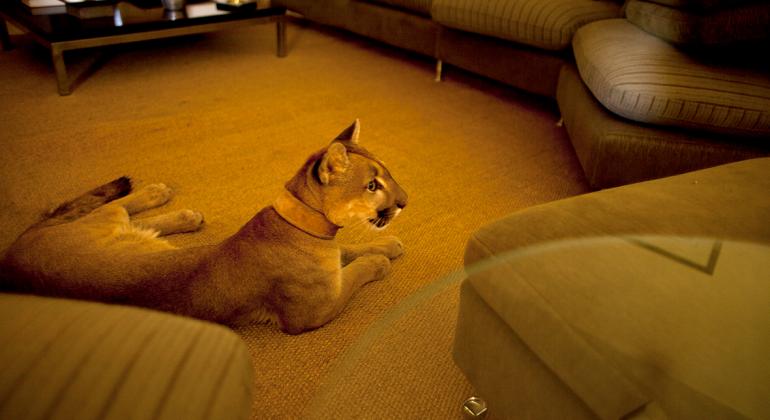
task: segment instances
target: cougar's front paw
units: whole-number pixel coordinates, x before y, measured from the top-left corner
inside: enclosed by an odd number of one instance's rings
[[[148,208],[157,207],[167,203],[173,197],[173,190],[161,182],[155,184],[151,184],[141,189],[139,193],[144,200],[145,204]]]
[[[382,250],[382,254],[390,259],[394,259],[400,256],[404,253],[404,247],[402,242],[397,237],[393,236],[388,236],[377,239],[373,244]]]
[[[359,261],[360,260],[368,265],[372,268],[372,277],[370,281],[376,281],[381,280],[389,273],[390,269],[390,261],[387,256],[375,254],[365,255],[366,256],[359,257]]]
[[[201,212],[194,211],[186,209],[178,212],[177,217],[179,232],[193,232],[199,230],[202,226],[204,222],[204,218]]]

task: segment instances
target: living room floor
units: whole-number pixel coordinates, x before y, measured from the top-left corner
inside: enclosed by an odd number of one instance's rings
[[[450,354],[465,242],[472,232],[487,223],[519,209],[587,192],[587,185],[553,103],[450,68],[443,83],[433,82],[433,61],[347,34],[296,21],[288,26],[288,58],[275,57],[275,29],[270,25],[133,45],[115,49],[64,98],[57,95],[48,53],[23,36],[14,36],[15,50],[0,53],[0,248],[4,249],[39,215],[57,203],[117,177],[130,174],[137,186],[162,181],[176,189],[176,197],[165,209],[191,208],[203,212],[207,223],[201,232],[171,237],[173,244],[184,246],[215,243],[232,234],[261,208],[270,204],[309,154],[323,147],[357,117],[362,121],[361,143],[381,158],[410,196],[410,204],[384,233],[400,236],[407,249],[386,280],[362,288],[339,318],[322,328],[299,336],[286,336],[272,326],[258,325],[238,330],[252,352],[256,374],[254,418],[294,418],[304,415],[383,418],[461,418],[460,405],[473,391],[453,362]],[[378,234],[362,229],[340,232],[339,241],[364,241]],[[87,51],[67,57],[75,66],[92,53]]]

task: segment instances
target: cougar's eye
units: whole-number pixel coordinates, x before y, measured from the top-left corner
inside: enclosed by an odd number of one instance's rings
[[[375,192],[378,188],[378,185],[376,181],[374,180],[373,180],[369,182],[367,186],[367,190],[371,192]]]

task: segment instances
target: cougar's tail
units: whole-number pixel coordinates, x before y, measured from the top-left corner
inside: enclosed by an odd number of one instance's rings
[[[35,226],[48,226],[65,223],[75,220],[89,213],[95,209],[111,201],[125,196],[131,192],[132,186],[130,178],[124,176],[110,182],[94,189],[70,201],[65,202],[54,209],[46,213],[41,221]]]

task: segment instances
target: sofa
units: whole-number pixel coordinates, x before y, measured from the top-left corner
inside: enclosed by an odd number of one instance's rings
[[[466,278],[462,281],[453,356],[494,418],[665,418],[688,419],[721,418],[768,418],[770,414],[770,370],[766,356],[770,351],[770,282],[770,158],[758,158],[605,190],[527,208],[490,223],[472,234],[465,253]]]
[[[757,52],[766,49],[770,35],[770,5],[762,1],[678,0],[629,1],[591,0],[272,0],[309,20],[336,27],[435,59],[438,80],[448,64],[556,101],[565,127],[591,187],[597,190],[676,174],[770,154],[770,68],[757,57]]]

